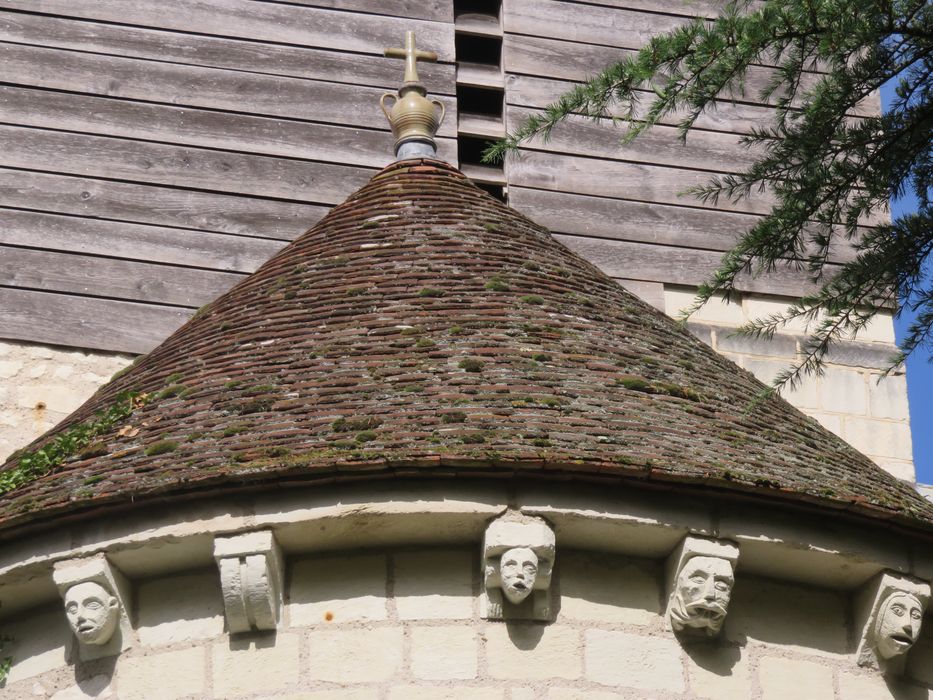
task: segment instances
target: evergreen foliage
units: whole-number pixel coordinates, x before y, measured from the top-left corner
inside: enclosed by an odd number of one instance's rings
[[[785,313],[754,321],[740,330],[766,338],[793,318],[810,323],[802,361],[776,379],[775,385],[796,385],[804,375],[821,371],[821,362],[832,343],[866,326],[879,306],[900,300],[917,313],[892,367],[917,347],[933,345],[933,283],[922,270],[933,243],[930,196],[933,167],[933,5],[927,0],[732,0],[715,22],[697,18],[676,30],[653,38],[645,47],[567,93],[486,152],[486,160],[499,160],[531,137],[547,138],[553,128],[573,113],[599,120],[610,115],[627,126],[622,140],[628,143],[660,121],[677,120],[680,137],[686,139],[698,116],[726,100],[742,98],[748,68],[769,63],[779,66],[758,98],[776,105],[773,122],[742,139],[762,155],[745,173],[717,177],[690,192],[709,204],[721,198],[736,200],[766,189],[777,198],[771,213],[746,232],[699,291],[693,311],[718,293],[734,300],[738,278],[788,264],[807,270],[820,289],[792,304]],[[870,214],[885,211],[890,196],[900,197],[911,189],[919,201],[919,210],[882,225],[864,226]],[[897,95],[889,111],[879,116],[852,116],[882,85],[894,78]],[[827,267],[832,247],[847,242],[857,254],[845,265]],[[646,89],[654,95],[641,105]]]

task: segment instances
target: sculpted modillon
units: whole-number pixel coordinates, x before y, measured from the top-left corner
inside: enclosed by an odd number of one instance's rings
[[[857,656],[859,665],[878,668],[884,672],[896,675],[902,673],[907,655],[919,636],[923,614],[930,597],[930,585],[926,582],[892,572],[883,572],[864,587],[858,597],[857,604],[861,633]]]
[[[113,656],[128,648],[133,638],[132,629],[127,612],[132,609],[131,588],[122,573],[112,565],[104,555],[100,554],[89,557],[81,557],[57,562],[54,567],[53,578],[63,601],[66,618],[74,633],[79,659],[86,661]]]
[[[688,560],[678,576],[670,609],[670,618],[673,629],[681,631],[688,627],[694,628],[711,636],[718,635],[726,616],[734,580],[731,562],[723,558],[704,556],[694,556]]]
[[[738,555],[738,549],[735,543],[692,536],[687,536],[672,554],[668,564],[668,585],[669,591],[667,615],[670,626],[675,632],[712,637],[718,635],[725,620],[735,580],[734,568]]]
[[[64,598],[66,616],[77,638],[82,644],[98,646],[103,645],[110,641],[120,621],[120,605],[116,597],[100,584],[88,581],[70,587],[66,592]]]
[[[510,514],[492,522],[486,530],[483,547],[485,590],[483,601],[483,616],[489,619],[525,619],[550,620],[550,598],[549,589],[555,553],[555,538],[553,530],[542,519],[518,514]]]

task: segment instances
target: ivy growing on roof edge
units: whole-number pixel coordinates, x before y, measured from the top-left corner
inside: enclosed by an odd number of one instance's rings
[[[135,409],[144,405],[149,401],[150,395],[133,391],[126,391],[118,394],[113,404],[108,408],[97,411],[94,418],[70,427],[46,445],[36,450],[22,453],[18,458],[16,466],[0,473],[0,497],[24,485],[49,473],[64,463],[66,459],[79,453],[90,445],[94,439],[110,431],[119,423],[128,419]]]

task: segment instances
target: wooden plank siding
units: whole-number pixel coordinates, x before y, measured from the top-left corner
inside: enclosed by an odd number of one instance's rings
[[[406,30],[416,30],[421,46],[430,46],[445,63],[454,60],[453,22],[437,22],[317,8],[284,3],[249,0],[107,0],[0,0],[0,8],[88,20],[96,20],[125,25],[173,30],[184,33],[236,38],[279,44],[286,44],[378,55],[387,47],[400,45]]]
[[[0,287],[0,327],[3,339],[20,340],[68,347],[87,348],[139,354],[147,352],[159,344],[191,316],[192,312],[185,308],[11,288]]]
[[[363,54],[201,35],[195,36],[185,33],[17,12],[0,12],[0,41],[126,57],[148,59],[187,65],[244,71],[264,75],[277,75],[391,89],[398,87],[400,61],[374,54]],[[419,64],[419,73],[434,94],[452,94],[455,69],[451,63]]]
[[[283,240],[290,240],[318,221],[330,208],[325,206],[166,187],[4,168],[0,168],[0,206],[86,217],[96,220],[109,220],[222,233],[229,233]]]
[[[4,221],[0,233],[0,245],[35,248],[39,244],[43,250],[111,257],[188,267],[194,261],[199,268],[245,273],[251,272],[285,245],[286,241],[255,237],[214,233],[188,229],[174,228],[19,210],[0,208],[0,220]]]
[[[506,34],[504,41],[504,52],[509,73],[521,74],[574,81],[579,81],[599,73],[602,68],[623,58],[634,54],[634,49],[617,46],[587,43],[573,40],[515,34]],[[749,69],[739,90],[723,97],[741,104],[774,104],[776,95],[763,102],[760,96],[762,91],[774,77],[775,68],[753,65]],[[877,112],[880,106],[880,95],[876,93],[861,102],[851,112],[852,116],[868,115]],[[820,75],[815,73],[806,73],[801,81],[802,88],[807,89],[815,86]],[[579,7],[575,2],[556,3]],[[568,36],[574,36],[576,32],[562,32]],[[562,26],[555,18],[555,26]]]
[[[422,66],[422,76],[449,111],[439,139],[439,155],[457,163],[453,11],[448,2],[408,0],[275,2],[263,0],[128,0],[0,1],[0,238],[0,333],[2,337],[130,352],[148,351],[198,307],[217,296],[313,224],[391,160],[391,135],[377,101],[384,91],[398,89],[403,62],[382,57],[383,47],[401,45],[405,29],[415,29],[420,44],[438,52],[442,62]],[[135,317],[147,325],[147,333],[130,327]],[[112,319],[109,328],[94,319]]]
[[[217,271],[173,266],[169,267],[156,264],[5,246],[0,246],[0,286],[47,291],[63,292],[187,307],[198,307],[212,300],[227,290],[244,275]]]
[[[384,147],[392,140],[387,130],[357,128],[270,118],[261,116],[178,107],[0,85],[0,122],[8,124],[202,147],[379,168],[393,160]],[[438,140],[438,154],[446,160],[456,161],[456,142],[448,137]]]
[[[201,306],[237,282],[326,214],[391,160],[392,138],[377,99],[400,85],[404,63],[381,55],[385,47],[402,45],[405,30],[415,30],[419,46],[439,53],[439,63],[418,65],[422,80],[448,110],[439,138],[439,156],[458,164],[458,118],[454,10],[449,0],[0,0],[0,338],[135,353],[152,349]],[[703,280],[737,235],[769,209],[768,197],[712,208],[680,194],[717,173],[740,172],[754,156],[739,144],[742,135],[769,122],[774,110],[756,96],[773,69],[756,67],[745,95],[702,117],[685,147],[678,144],[672,120],[632,145],[619,146],[619,129],[576,118],[555,131],[549,143],[534,142],[504,169],[510,204],[556,232],[558,239],[627,284],[660,295],[663,283],[693,286]],[[502,0],[502,74],[494,67],[460,66],[460,81],[505,85],[505,123],[509,128],[606,63],[642,45],[649,36],[695,15],[714,16],[721,0]],[[741,284],[748,291],[793,296],[810,287],[805,274],[789,268]],[[475,116],[460,133],[488,138],[501,131]],[[851,258],[851,250],[841,245],[831,257],[834,264]]]
[[[716,109],[700,115],[694,127],[724,133],[747,134],[756,128],[763,128],[769,125],[774,114],[773,108],[726,101],[718,101]],[[536,108],[544,108],[553,102],[562,94],[573,88],[575,82],[525,75],[511,74],[507,77],[506,86],[509,104],[517,107]],[[641,91],[641,100],[639,106],[643,109],[653,93]],[[662,124],[676,126],[678,120],[676,114],[661,121]],[[610,116],[619,116],[618,112],[610,111]],[[640,112],[636,111],[636,119]]]
[[[362,86],[183,65],[13,44],[0,44],[0,55],[6,83],[135,100],[336,124],[347,124],[386,130],[386,118],[377,105],[384,89]],[[455,134],[456,106],[450,95],[439,97],[451,111],[450,124],[446,119],[439,133],[442,137]]]
[[[676,114],[626,146],[620,143],[624,130],[607,120],[571,118],[553,130],[548,140],[533,140],[505,164],[511,205],[556,233],[559,239],[618,279],[694,286],[705,280],[737,238],[771,209],[774,199],[765,192],[735,203],[724,199],[709,205],[685,193],[688,188],[706,183],[714,176],[745,171],[757,154],[740,143],[742,136],[771,123],[775,109],[758,95],[773,75],[773,68],[761,64],[750,71],[744,93],[721,101],[718,109],[701,116],[685,143],[678,139]],[[696,12],[714,17],[716,2],[663,3],[658,0],[609,0],[590,2],[567,0],[503,0],[504,38],[503,66],[506,76],[506,125],[511,131],[529,114],[537,113],[581,80],[643,45],[654,34],[679,26]],[[793,296],[815,288],[807,274],[791,263],[759,278],[743,278],[738,287],[744,291]],[[842,240],[832,247],[830,259],[834,264],[853,259],[854,250]],[[855,113],[876,113],[877,104],[867,100]],[[868,226],[884,219],[881,214],[865,221]],[[643,91],[643,105],[649,103],[653,93]]]

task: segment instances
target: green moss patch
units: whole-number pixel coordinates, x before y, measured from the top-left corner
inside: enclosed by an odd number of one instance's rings
[[[641,377],[630,375],[621,375],[615,379],[616,384],[624,387],[630,390],[650,394],[666,395],[697,402],[701,400],[701,396],[692,388],[670,383],[662,382],[658,382],[652,383]]]
[[[222,434],[223,437],[231,437],[240,434],[249,430],[250,426],[249,424],[240,422],[242,423],[234,423],[225,428]]]
[[[185,385],[181,384],[172,384],[165,387],[156,394],[156,400],[160,400],[180,396],[186,389]]]
[[[354,419],[339,418],[332,423],[332,429],[336,432],[347,432],[370,431],[382,425],[383,420],[371,416],[362,418]]]
[[[472,358],[462,359],[458,364],[459,368],[471,373],[478,373],[482,371],[484,364],[482,361]]]
[[[173,452],[178,448],[178,443],[171,440],[161,440],[149,445],[144,451],[145,456],[156,456]]]
[[[489,291],[500,292],[506,292],[510,290],[510,286],[500,277],[492,277],[485,285],[485,289]]]

